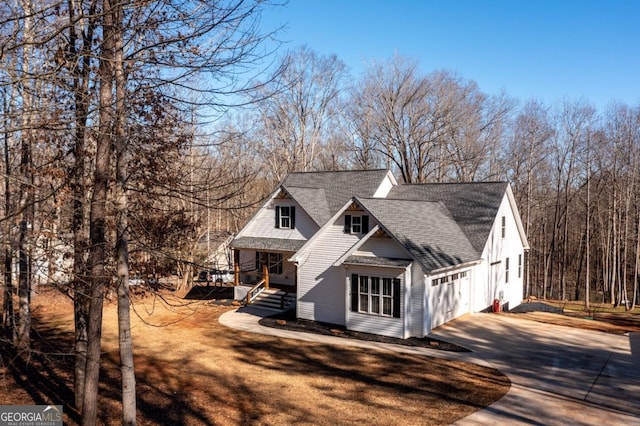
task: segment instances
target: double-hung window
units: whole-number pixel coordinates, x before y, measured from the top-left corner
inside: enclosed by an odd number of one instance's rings
[[[392,316],[393,310],[393,280],[390,278],[382,278],[382,315],[387,316]],[[398,295],[398,305],[399,303],[399,293]],[[395,279],[398,281],[398,285],[400,280]],[[399,286],[398,287],[398,294],[399,292]]]
[[[362,216],[352,216],[351,221],[351,233],[358,234],[362,233]]]
[[[295,229],[295,206],[276,206],[275,211],[275,228],[291,229]]]
[[[358,307],[359,312],[369,312],[369,297],[370,293],[369,280],[368,276],[361,275],[359,278],[359,309]]]
[[[400,317],[400,279],[396,278],[381,277],[364,275],[352,274],[351,283],[352,294],[351,295],[351,310],[356,312],[391,317]]]
[[[509,258],[508,256],[505,260],[505,283],[509,283]]]
[[[369,230],[369,215],[345,215],[344,230],[345,233],[356,234],[366,234]]]
[[[522,276],[522,254],[519,254],[518,257],[518,278],[521,278]]]

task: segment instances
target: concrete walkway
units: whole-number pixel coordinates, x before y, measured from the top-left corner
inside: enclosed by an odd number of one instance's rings
[[[494,404],[459,421],[457,425],[491,425],[495,424],[524,425],[640,425],[640,334],[634,332],[629,336],[620,336],[529,321],[510,315],[476,314],[465,316],[435,330],[433,337],[462,345],[474,351],[470,353],[456,353],[437,350],[371,342],[298,332],[260,326],[257,321],[271,313],[253,308],[243,308],[223,314],[219,322],[226,326],[251,332],[301,340],[374,349],[382,349],[405,353],[460,360],[497,368],[509,377],[512,382],[510,391]]]

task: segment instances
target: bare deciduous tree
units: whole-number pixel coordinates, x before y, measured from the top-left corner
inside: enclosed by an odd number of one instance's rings
[[[332,127],[336,126],[340,101],[339,94],[345,75],[345,65],[335,55],[323,57],[307,47],[300,47],[286,55],[281,65],[282,70],[275,81],[265,85],[265,89],[258,94],[265,98],[257,103],[259,126],[255,133],[259,142],[256,147],[270,166],[274,181],[281,181],[289,172],[314,170],[318,167],[320,153],[328,148],[326,144]]]

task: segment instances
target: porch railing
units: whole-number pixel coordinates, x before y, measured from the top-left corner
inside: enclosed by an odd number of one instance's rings
[[[266,280],[262,279],[255,285],[249,290],[246,296],[245,304],[248,305],[252,303],[255,298],[267,288],[266,285]]]
[[[245,304],[247,305],[251,304],[256,297],[265,290],[269,288],[269,272],[267,267],[264,264],[262,270],[263,275],[263,279],[253,286],[248,292],[246,296]]]

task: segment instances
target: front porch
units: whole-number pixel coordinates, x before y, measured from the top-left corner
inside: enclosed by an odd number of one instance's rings
[[[287,260],[295,253],[294,251],[273,249],[273,240],[257,239],[252,239],[253,248],[234,248],[234,279],[233,277],[235,299],[241,301],[245,306],[252,305],[280,312],[295,308],[297,284],[297,269],[295,265]],[[264,243],[266,240],[269,244]]]
[[[254,284],[244,283],[240,282],[240,269],[237,261],[234,266],[234,299],[241,301],[246,306],[250,305],[277,312],[283,312],[295,308],[296,299],[295,286],[279,283],[271,283],[270,268],[265,264],[262,265],[261,274],[256,276],[259,280]]]

